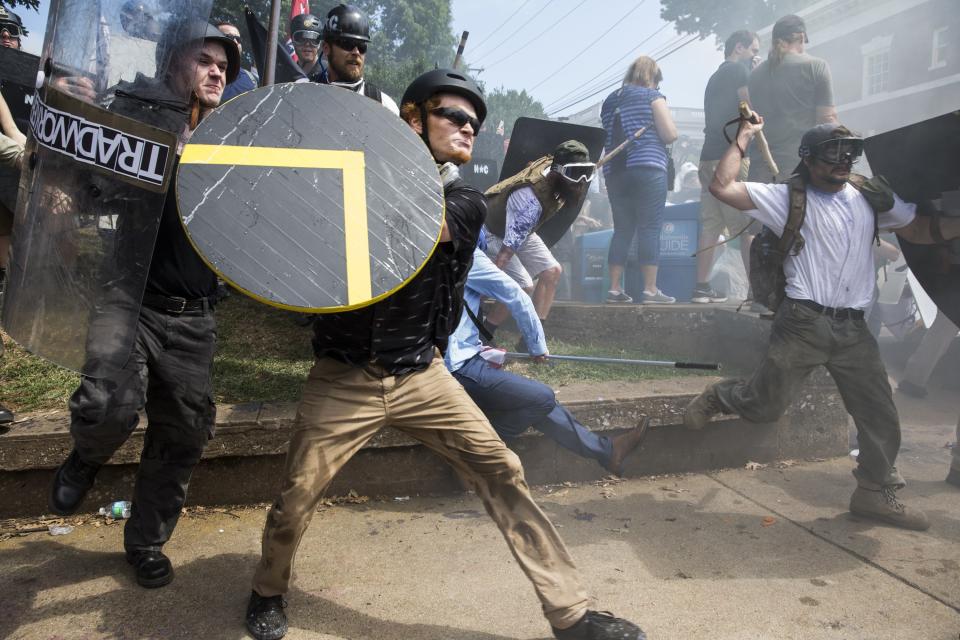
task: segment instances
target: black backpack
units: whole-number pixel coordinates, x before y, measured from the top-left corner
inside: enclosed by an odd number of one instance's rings
[[[754,238],[750,250],[749,280],[754,300],[775,312],[785,297],[786,279],[783,268],[783,262],[788,255],[797,255],[806,242],[800,233],[806,214],[806,179],[795,173],[788,181],[789,212],[782,236],[778,236],[766,225]],[[879,245],[878,214],[889,210],[894,206],[893,190],[881,175],[870,178],[857,174],[851,174],[849,181],[867,200],[874,213],[874,240]]]

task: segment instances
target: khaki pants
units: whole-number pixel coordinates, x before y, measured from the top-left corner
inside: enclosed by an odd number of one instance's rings
[[[589,603],[572,560],[552,524],[532,499],[519,458],[505,446],[485,417],[447,370],[438,354],[427,370],[402,376],[385,377],[326,358],[318,359],[310,372],[298,411],[286,463],[286,476],[280,496],[268,514],[262,542],[262,557],[253,579],[253,589],[262,596],[276,596],[288,592],[296,550],[325,489],[341,467],[383,426],[392,426],[415,438],[446,459],[482,500],[487,511],[502,532],[517,562],[533,584],[549,623],[556,628],[567,628],[581,619]]]

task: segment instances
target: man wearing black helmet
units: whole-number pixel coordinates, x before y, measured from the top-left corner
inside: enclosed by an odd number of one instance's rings
[[[916,215],[916,205],[903,203],[881,179],[866,181],[850,172],[863,149],[863,140],[844,127],[825,123],[808,130],[802,137],[799,163],[789,184],[770,184],[736,181],[744,151],[764,123],[745,122],[719,164],[709,189],[716,198],[764,224],[788,244],[779,246],[786,286],[774,320],[768,351],[759,369],[748,379],[728,379],[711,385],[687,407],[683,421],[691,429],[702,429],[714,414],[733,413],[753,422],[773,422],[782,415],[799,384],[820,364],[830,372],[856,425],[860,450],[855,471],[857,485],[850,502],[850,510],[858,515],[914,530],[926,530],[930,524],[925,514],[902,503],[895,494],[905,483],[894,465],[900,446],[900,425],[889,382],[876,342],[864,321],[864,310],[872,303],[875,281],[872,246],[879,230],[890,229],[911,243],[934,244],[960,237],[960,218]]]
[[[366,53],[370,40],[368,19],[358,7],[352,5],[338,4],[328,13],[323,29],[322,52],[327,62],[326,83],[346,88],[379,102],[393,113],[399,116],[399,109],[395,101],[377,87],[365,81],[363,75]]]
[[[320,44],[322,37],[322,22],[317,16],[307,13],[297,14],[291,21],[290,28],[291,39],[297,58],[297,62],[310,81],[317,82],[323,82],[325,73],[320,57]]]
[[[148,421],[129,520],[123,532],[127,561],[135,567],[137,583],[147,588],[166,586],[173,578],[172,564],[160,549],[173,532],[186,496],[189,478],[213,432],[215,412],[211,379],[216,330],[212,313],[218,280],[192,248],[177,213],[174,179],[171,182],[159,225],[139,314],[134,350],[121,370],[96,378],[84,376],[69,402],[74,449],[55,475],[49,498],[50,510],[63,516],[77,512],[99,469],[128,438],[138,423],[138,412],[145,408]],[[233,42],[207,22],[194,21],[172,25],[157,44],[157,78],[138,76],[131,82],[123,82],[109,92],[110,111],[171,131],[183,131],[182,141],[219,102],[226,84],[236,78],[239,68],[239,51]],[[87,361],[110,356],[111,350],[121,348],[111,336],[110,309],[103,310],[91,323],[87,347]],[[93,202],[76,204],[96,209],[98,202],[142,199],[142,191],[126,191],[124,185],[90,176]],[[118,219],[117,261],[124,261],[124,253],[142,250],[142,233],[132,212]],[[117,285],[118,303],[123,292],[122,282]],[[81,86],[69,82],[62,87]]]
[[[414,279],[392,296],[364,309],[316,317],[313,347],[317,358],[304,389],[287,455],[286,475],[280,495],[267,516],[262,546],[246,616],[247,629],[257,640],[277,640],[287,633],[284,595],[289,591],[296,550],[325,488],[343,465],[383,426],[392,426],[425,444],[452,465],[464,482],[474,489],[503,533],[518,563],[534,584],[557,638],[606,640],[643,638],[642,631],[628,622],[587,610],[589,601],[565,547],[548,518],[533,501],[518,457],[507,448],[484,416],[444,366],[442,353],[461,316],[463,290],[485,213],[484,196],[460,179],[456,168],[470,159],[473,143],[487,112],[482,93],[472,80],[456,71],[440,69],[421,75],[405,90],[401,117],[423,138],[439,166],[444,185],[445,219],[437,249]]]
[[[28,34],[22,24],[21,18],[15,13],[0,6],[0,46],[21,50],[21,37]]]

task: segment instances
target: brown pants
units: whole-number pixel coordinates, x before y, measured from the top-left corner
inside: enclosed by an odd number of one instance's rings
[[[392,425],[444,457],[482,500],[487,511],[500,529],[518,563],[533,584],[550,624],[565,629],[580,620],[589,602],[571,558],[551,522],[533,501],[518,457],[506,447],[485,417],[446,369],[439,355],[425,371],[399,376],[380,377],[329,358],[318,359],[310,372],[298,411],[286,463],[286,476],[281,494],[269,512],[263,536],[262,556],[253,580],[253,589],[262,596],[275,596],[288,592],[295,553],[324,491],[339,469],[382,427]]]

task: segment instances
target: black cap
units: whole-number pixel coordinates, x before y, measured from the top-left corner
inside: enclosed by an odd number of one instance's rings
[[[290,36],[299,31],[314,31],[319,34],[323,31],[323,26],[319,17],[309,13],[302,13],[292,18],[290,24]]]
[[[772,35],[773,40],[791,40],[795,34],[801,33],[804,34],[804,40],[806,43],[806,28],[804,20],[800,17],[796,15],[791,14],[781,17],[775,24],[773,28]]]
[[[588,162],[590,161],[588,148],[581,142],[576,140],[567,140],[556,147],[552,154],[554,165],[561,165],[574,162]]]
[[[806,131],[802,137],[799,149],[799,157],[804,158],[809,157],[816,146],[829,140],[840,139],[861,139],[856,135],[844,126],[831,123],[825,123],[816,126]]]
[[[353,5],[340,4],[331,9],[327,16],[323,31],[323,40],[330,40],[336,38],[347,38],[369,43],[370,37],[369,22],[365,14],[357,7]]]
[[[15,13],[6,9],[0,4],[0,28],[5,28],[10,31],[11,35],[18,38],[22,35],[24,36],[29,34],[25,28],[24,28],[20,17]]]

